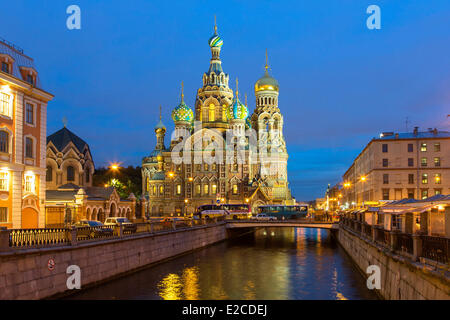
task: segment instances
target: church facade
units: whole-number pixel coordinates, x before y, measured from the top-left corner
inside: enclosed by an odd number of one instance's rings
[[[209,70],[202,76],[202,87],[198,89],[194,105],[191,109],[184,100],[183,87],[179,104],[171,111],[175,127],[167,146],[165,141],[166,129],[161,118],[155,129],[157,143],[153,151],[142,161],[143,194],[145,198],[145,214],[150,216],[181,215],[192,214],[199,205],[218,203],[250,204],[253,210],[259,205],[270,204],[295,204],[288,185],[287,168],[288,155],[283,134],[283,116],[278,106],[279,85],[277,80],[270,75],[266,57],[265,73],[255,84],[256,107],[251,115],[247,104],[240,101],[237,78],[235,93],[229,86],[229,75],[223,71],[220,55],[223,41],[218,34],[216,25],[213,36],[208,41],[212,54]]]

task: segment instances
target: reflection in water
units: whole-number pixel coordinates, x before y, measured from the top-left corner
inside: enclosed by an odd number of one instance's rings
[[[327,230],[292,228],[263,228],[250,235],[218,244],[154,266],[147,269],[82,292],[69,298],[76,299],[165,299],[169,300],[186,299],[190,300],[205,299],[335,299],[341,300],[350,299],[373,299],[377,297],[365,287],[365,281],[342,250],[331,238]]]

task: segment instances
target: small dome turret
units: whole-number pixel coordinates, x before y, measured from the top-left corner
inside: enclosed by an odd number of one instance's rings
[[[184,91],[183,81],[182,84],[181,100],[180,104],[172,111],[172,118],[175,123],[178,122],[192,122],[194,118],[194,115],[192,109],[185,104],[184,100],[184,96],[183,89]]]
[[[231,120],[239,119],[244,120],[248,117],[248,110],[246,106],[240,102],[239,98],[238,85],[238,81],[236,78],[236,96],[233,102],[227,109],[227,118]]]

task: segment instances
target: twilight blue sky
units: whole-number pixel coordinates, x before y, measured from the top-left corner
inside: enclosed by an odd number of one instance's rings
[[[155,145],[153,128],[157,121],[159,104],[163,105],[163,121],[170,132],[173,127],[169,112],[179,103],[180,81],[185,81],[185,101],[193,107],[196,90],[201,86],[203,73],[209,68],[210,51],[207,42],[213,31],[213,15],[217,15],[219,35],[224,39],[222,54],[223,67],[233,81],[238,75],[241,93],[248,93],[251,112],[254,107],[253,84],[263,74],[264,52],[267,47],[272,73],[280,83],[279,106],[285,117],[284,131],[290,156],[288,168],[293,196],[302,201],[322,196],[328,183],[335,184],[367,142],[383,131],[405,131],[405,117],[409,117],[409,131],[412,127],[450,129],[446,116],[450,111],[450,2],[446,0],[416,1],[344,0],[290,1],[151,1],[138,0],[120,1],[73,0],[69,1],[16,0],[2,3],[0,14],[0,36],[22,47],[26,54],[34,58],[44,88],[56,96],[48,107],[48,135],[61,128],[63,116],[68,117],[68,127],[90,144],[96,166],[102,166],[111,161],[121,161],[125,165],[139,165],[142,157],[149,153]],[[80,6],[82,13],[82,29],[70,31],[66,27],[66,7],[72,4]],[[371,3],[381,6],[382,30],[366,29],[366,9]]]

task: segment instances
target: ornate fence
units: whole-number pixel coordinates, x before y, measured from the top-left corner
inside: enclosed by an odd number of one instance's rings
[[[69,239],[68,234],[70,231],[69,229],[61,228],[53,228],[49,229],[14,229],[10,231],[9,247],[28,247],[45,246],[60,245],[69,243]]]
[[[413,255],[413,239],[411,234],[401,233],[397,234],[396,235],[396,239],[395,250],[408,253]]]
[[[450,239],[446,238],[430,236],[422,236],[422,256],[426,258],[446,264],[450,263]]]

